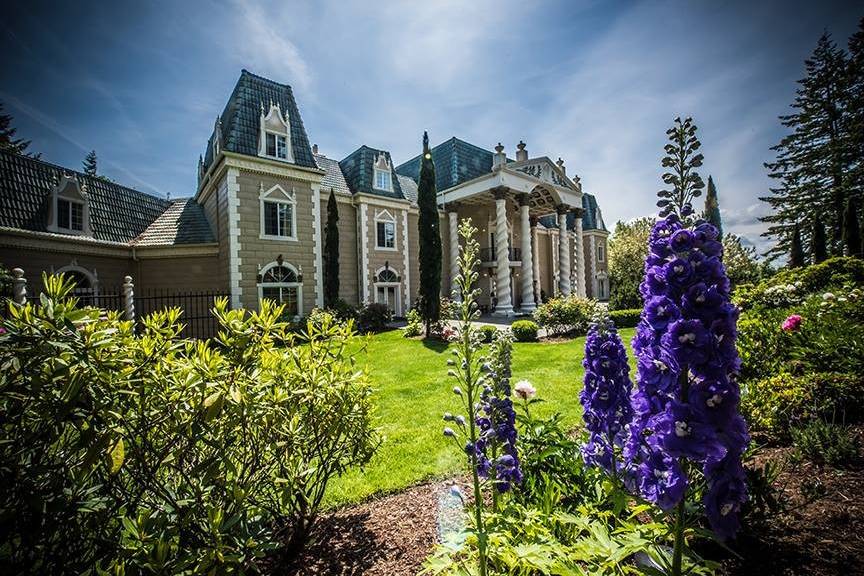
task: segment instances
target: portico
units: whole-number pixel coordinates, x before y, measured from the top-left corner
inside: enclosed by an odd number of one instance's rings
[[[498,317],[531,313],[539,302],[542,294],[549,295],[548,288],[556,295],[585,294],[583,240],[580,226],[568,227],[568,214],[574,214],[576,223],[581,224],[582,208],[582,194],[578,179],[568,179],[561,160],[556,165],[547,157],[528,159],[524,143],[519,143],[516,162],[507,160],[500,144],[495,148],[492,171],[439,193],[439,204],[448,213],[449,285],[455,287],[454,279],[458,273],[458,225],[461,220],[470,219],[477,230],[481,264],[479,285],[481,305]],[[557,219],[557,228],[549,229],[538,224],[539,219],[551,215]],[[539,227],[550,241],[542,242]]]

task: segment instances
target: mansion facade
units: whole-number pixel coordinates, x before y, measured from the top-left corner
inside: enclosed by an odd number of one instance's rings
[[[412,306],[419,290],[417,182],[419,177],[420,155],[396,166],[389,152],[363,145],[341,160],[331,159],[311,146],[291,87],[244,71],[214,127],[198,165],[198,186],[193,198],[165,200],[104,180],[25,156],[0,152],[0,261],[6,268],[22,268],[30,280],[29,293],[38,293],[41,272],[71,273],[80,290],[92,294],[122,285],[125,276],[133,277],[137,291],[155,290],[164,292],[213,291],[228,294],[233,307],[256,308],[263,297],[278,300],[298,317],[323,304],[323,243],[327,200],[333,193],[339,212],[340,298],[353,305],[380,301],[401,317]],[[511,159],[500,144],[490,151],[454,137],[433,147],[443,252],[442,293],[449,296],[457,270],[458,222],[471,218],[481,247],[481,307],[494,314],[529,313],[541,300],[560,294],[574,294],[604,300],[609,295],[606,248],[608,235],[595,197],[583,192],[578,176],[567,174],[563,160],[553,161],[547,156],[531,157],[521,141]]]

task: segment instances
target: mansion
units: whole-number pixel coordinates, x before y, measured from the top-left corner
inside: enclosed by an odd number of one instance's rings
[[[364,145],[340,160],[330,158],[311,145],[291,87],[244,71],[214,125],[197,168],[199,186],[191,198],[168,200],[33,158],[0,152],[0,265],[25,270],[31,294],[38,293],[41,272],[67,272],[75,278],[79,290],[92,294],[122,285],[125,275],[134,278],[136,291],[213,291],[227,294],[233,307],[256,308],[263,297],[280,301],[297,317],[323,304],[323,243],[328,200],[332,193],[338,205],[340,297],[352,305],[380,302],[402,317],[417,297],[419,287],[417,186],[421,156],[395,164],[389,152]],[[583,192],[579,177],[566,171],[563,160],[531,155],[521,141],[511,158],[500,143],[491,150],[452,137],[433,147],[443,252],[442,295],[449,295],[457,272],[458,222],[470,217],[481,245],[480,303],[485,311],[500,315],[530,313],[538,303],[557,294],[574,294],[603,300],[608,298],[607,232],[595,197]]]

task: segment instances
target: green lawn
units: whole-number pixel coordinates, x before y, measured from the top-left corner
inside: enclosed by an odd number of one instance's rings
[[[366,351],[360,353],[360,363],[366,365],[376,390],[377,417],[384,440],[373,460],[361,471],[353,471],[332,482],[328,492],[327,505],[336,506],[361,500],[375,493],[399,490],[428,478],[446,475],[458,471],[462,463],[460,456],[442,436],[442,414],[446,411],[459,412],[458,399],[451,392],[453,381],[446,377],[446,361],[450,357],[446,345],[403,338],[400,329],[362,339],[367,343]],[[538,389],[538,397],[544,400],[536,412],[543,415],[561,411],[568,424],[577,425],[581,420],[581,407],[577,396],[582,386],[584,337],[561,343],[515,343],[513,355],[513,382],[528,379]],[[621,330],[622,339],[628,346],[634,330]]]

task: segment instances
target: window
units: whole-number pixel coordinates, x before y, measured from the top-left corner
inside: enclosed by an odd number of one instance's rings
[[[376,248],[383,250],[396,250],[396,226],[395,217],[385,210],[376,213],[375,221],[376,223]]]
[[[375,276],[375,303],[383,304],[395,315],[399,315],[401,308],[401,293],[399,283],[399,277],[395,271],[386,266],[379,270]]]
[[[378,282],[387,283],[398,283],[399,280],[397,275],[392,269],[386,268],[378,273]]]
[[[294,190],[289,194],[281,186],[277,185],[263,193],[263,182],[259,196],[261,204],[261,228],[260,237],[264,239],[283,240],[297,240],[296,227],[296,208]]]
[[[375,172],[375,188],[379,190],[388,191],[392,191],[391,173],[389,171],[385,171],[376,169]]]
[[[57,202],[57,227],[60,228],[75,231],[83,231],[84,215],[84,207],[82,203],[76,202],[58,197]]]
[[[277,134],[270,132],[266,132],[266,155],[276,158],[283,159],[287,159],[287,141],[284,135]]]
[[[599,262],[603,262],[605,258],[605,245],[601,243],[597,245],[597,258]]]
[[[302,315],[302,288],[301,277],[291,265],[277,262],[270,264],[263,269],[258,286],[259,290],[259,300],[268,299],[285,306],[285,313],[293,317],[298,317]]]

